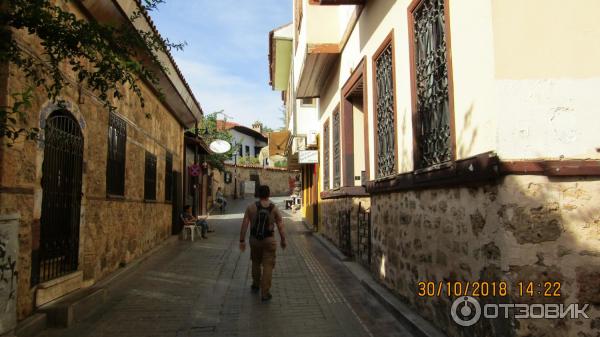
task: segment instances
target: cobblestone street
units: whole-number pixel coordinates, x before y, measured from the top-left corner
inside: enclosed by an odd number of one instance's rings
[[[41,336],[145,336],[398,336],[411,336],[383,306],[363,288],[358,280],[318,242],[306,231],[302,224],[288,216],[284,218],[289,240],[288,248],[284,251],[279,248],[273,280],[273,300],[262,304],[258,295],[251,293],[249,249],[241,254],[237,246],[239,229],[245,202],[231,202],[227,214],[212,216],[208,222],[217,232],[209,234],[209,239],[194,242],[178,241],[164,246],[145,260],[108,283],[108,301],[91,315],[68,329],[49,329]]]

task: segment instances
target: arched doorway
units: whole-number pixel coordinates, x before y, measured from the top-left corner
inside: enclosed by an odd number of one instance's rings
[[[56,278],[77,270],[78,263],[79,241],[80,210],[82,191],[83,137],[79,124],[69,112],[64,110],[60,110],[52,113],[46,122],[44,129],[44,159],[42,169],[42,209],[40,222],[39,245],[34,246],[33,257],[32,284],[36,284]]]

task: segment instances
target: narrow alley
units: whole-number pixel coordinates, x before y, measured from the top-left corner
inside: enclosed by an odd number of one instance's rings
[[[412,336],[360,283],[333,255],[306,231],[301,222],[295,221],[291,214],[285,213],[284,217],[289,244],[284,252],[279,247],[273,282],[273,300],[263,304],[258,296],[250,291],[250,267],[249,250],[241,254],[237,245],[239,229],[245,204],[250,200],[232,201],[224,214],[209,217],[209,223],[215,230],[207,240],[183,241],[173,238],[143,261],[125,271],[105,285],[108,291],[108,301],[85,319],[67,329],[50,329],[42,333],[42,337],[67,336],[129,336],[266,336]],[[277,199],[280,209],[282,200]]]

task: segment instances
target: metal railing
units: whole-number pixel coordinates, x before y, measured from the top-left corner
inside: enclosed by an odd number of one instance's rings
[[[371,214],[370,209],[364,209],[361,203],[359,203],[358,211],[357,246],[357,260],[365,266],[369,267],[371,264],[372,239],[371,235]]]
[[[346,211],[340,211],[338,221],[339,243],[339,248],[345,255],[350,257],[352,256],[351,231],[351,211],[350,210]]]
[[[39,243],[39,248],[33,250],[33,261],[31,281],[33,285],[56,278],[76,270],[78,265],[80,213],[82,182],[83,154],[83,138],[77,121],[66,112],[61,111],[48,118],[44,131],[44,152],[42,188],[43,188]]]

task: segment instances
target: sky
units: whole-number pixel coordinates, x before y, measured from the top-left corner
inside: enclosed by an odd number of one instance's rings
[[[264,125],[275,129],[283,126],[281,92],[271,90],[269,83],[268,52],[268,32],[292,21],[292,0],[167,0],[150,13],[155,24],[163,37],[173,42],[187,42],[183,51],[172,50],[174,58],[205,113],[223,110],[229,121],[249,126],[256,120],[262,121]]]

